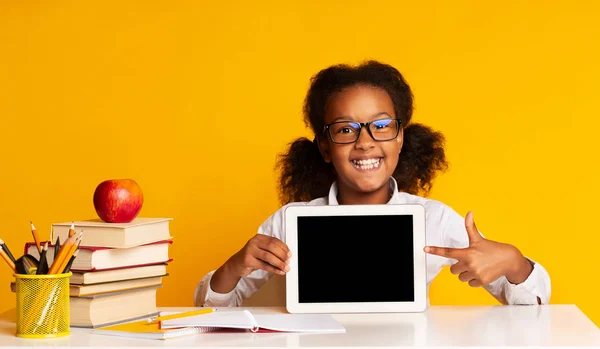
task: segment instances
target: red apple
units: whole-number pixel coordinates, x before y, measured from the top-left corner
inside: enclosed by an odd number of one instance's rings
[[[113,179],[104,181],[97,186],[94,193],[93,201],[96,212],[103,221],[111,223],[127,223],[132,221],[139,213],[142,207],[143,201],[143,194],[139,185],[133,179]]]

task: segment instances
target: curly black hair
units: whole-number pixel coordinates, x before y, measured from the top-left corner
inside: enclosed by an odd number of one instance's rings
[[[377,87],[386,91],[392,100],[396,117],[400,118],[404,132],[404,140],[398,163],[393,174],[398,183],[398,189],[406,193],[427,195],[438,172],[444,172],[448,167],[444,149],[445,139],[443,135],[422,124],[410,124],[413,111],[413,97],[411,89],[399,71],[391,65],[371,60],[354,67],[346,64],[335,65],[322,70],[311,79],[311,84],[305,99],[303,111],[306,126],[311,128],[315,135],[320,136],[324,128],[325,107],[331,95],[349,87],[360,85]],[[279,154],[276,168],[280,171],[279,188],[280,201],[284,204],[291,202],[308,201],[327,195],[330,187],[337,177],[332,164],[324,161],[318,147],[317,142],[302,137],[289,144],[287,152]]]

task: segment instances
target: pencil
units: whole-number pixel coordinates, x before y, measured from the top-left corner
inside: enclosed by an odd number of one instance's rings
[[[12,270],[14,273],[15,271],[15,264],[8,256],[5,251],[4,251],[2,246],[0,246],[0,255],[6,262]]]
[[[48,242],[46,242],[43,248],[38,265],[38,268],[36,272],[36,275],[42,275],[47,273],[48,271],[47,255],[48,247]]]
[[[70,237],[74,235],[75,233],[74,222],[72,222],[71,226],[68,232],[68,236]]]
[[[64,264],[66,259],[70,258],[70,255],[67,257],[70,251],[71,246],[73,245],[76,239],[75,234],[74,236],[67,238],[55,259],[54,259],[52,264],[47,274],[56,274],[63,269],[59,268]]]
[[[39,255],[40,253],[41,255],[41,245],[39,237],[36,229],[32,222],[30,221],[32,236],[33,234],[34,241],[37,247]]]
[[[203,309],[197,310],[179,313],[168,315],[155,317],[147,320],[148,323],[163,321],[174,319],[199,315],[211,313],[215,310],[212,308],[205,308]]]
[[[71,258],[78,248],[78,244],[79,244],[82,238],[83,232],[80,232],[80,233],[75,241],[72,245],[70,245],[63,259],[57,269],[56,273],[60,273],[65,269]]]
[[[57,236],[56,241],[54,248],[54,260],[56,259],[58,254],[61,247],[60,236]]]
[[[63,271],[63,273],[68,273],[70,270],[75,259],[76,258],[79,251],[79,249],[77,248],[69,260],[66,266]]]
[[[8,247],[1,238],[0,241],[0,245],[5,252],[12,261],[14,264],[16,261],[16,260],[10,251]]]

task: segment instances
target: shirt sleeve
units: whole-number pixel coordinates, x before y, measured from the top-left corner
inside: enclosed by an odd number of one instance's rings
[[[255,270],[247,276],[241,279],[233,290],[226,294],[218,293],[211,289],[210,282],[215,271],[213,270],[204,276],[197,285],[194,297],[194,305],[200,307],[204,306],[213,307],[232,307],[241,306],[244,300],[249,297],[261,288],[274,274],[261,270]],[[278,238],[283,241],[283,211],[285,207],[283,207],[267,219],[258,229],[258,234],[262,234]]]
[[[209,272],[198,284],[195,294],[194,301],[195,306],[202,307],[234,307],[241,306],[244,300],[249,297],[259,289],[262,285],[268,281],[272,275],[262,270],[256,270],[240,280],[234,289],[228,293],[218,293],[211,289],[210,285],[210,281],[214,273],[214,271]]]
[[[551,292],[550,279],[549,275],[542,265],[528,258],[527,258],[533,266],[533,270],[525,281],[519,284],[513,284],[504,276],[485,286],[484,287],[489,293],[511,305],[527,305],[548,304]]]
[[[482,287],[502,303],[513,305],[537,305],[539,299],[541,304],[548,304],[551,292],[551,287],[549,275],[542,265],[526,257],[533,265],[533,270],[525,281],[519,284],[511,284],[506,277],[502,276],[487,285]],[[468,236],[463,218],[451,208],[447,207],[447,219],[444,230],[444,235],[443,239],[447,247],[460,248],[468,247],[469,243]],[[447,259],[446,265],[451,265],[457,262],[455,259]]]

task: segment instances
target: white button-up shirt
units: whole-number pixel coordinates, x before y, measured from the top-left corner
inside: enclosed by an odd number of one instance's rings
[[[392,197],[387,204],[419,204],[425,206],[426,220],[426,245],[433,246],[460,248],[468,247],[469,243],[464,218],[448,206],[438,201],[398,191],[396,179],[390,178],[390,186]],[[525,281],[517,285],[511,283],[503,276],[483,287],[496,298],[509,304],[538,304],[538,297],[542,304],[548,304],[551,292],[550,278],[546,270],[539,264],[528,258],[533,263],[533,270]],[[255,270],[247,276],[241,279],[233,290],[226,294],[215,293],[210,287],[210,281],[214,271],[209,272],[199,283],[196,289],[194,300],[195,306],[210,306],[214,307],[241,306],[243,301],[260,289],[274,274],[261,270]],[[337,196],[338,191],[337,184],[333,183],[328,196],[316,199],[309,202],[297,202],[288,204],[277,211],[264,222],[258,229],[258,233],[275,237],[285,242],[284,211],[287,206],[294,205],[338,205]],[[427,291],[433,280],[444,266],[455,264],[456,260],[434,255],[427,255],[426,259],[427,281]]]

